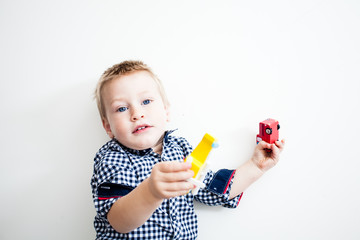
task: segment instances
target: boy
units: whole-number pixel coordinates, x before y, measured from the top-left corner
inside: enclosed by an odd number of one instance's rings
[[[161,83],[148,66],[138,61],[125,61],[110,68],[102,75],[97,86],[95,95],[103,126],[111,140],[102,147],[95,156],[94,171],[91,181],[93,197],[97,213],[94,224],[97,234],[97,239],[197,239],[197,219],[194,209],[193,201],[197,200],[208,205],[220,205],[231,208],[236,208],[244,190],[278,162],[280,153],[284,146],[284,141],[269,144],[261,141],[256,147],[252,158],[235,170],[222,169],[215,173],[209,171],[204,180],[206,187],[201,190],[194,196],[190,191],[196,187],[186,180],[192,177],[193,173],[190,169],[191,165],[183,162],[184,158],[191,153],[193,147],[183,138],[170,135],[173,131],[166,131],[166,125],[169,120],[169,104]],[[271,154],[266,152],[267,148],[272,150]]]

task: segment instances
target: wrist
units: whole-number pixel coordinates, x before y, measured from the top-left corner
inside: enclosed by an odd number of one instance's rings
[[[262,176],[265,172],[259,168],[259,166],[255,163],[253,159],[248,160],[245,164],[247,167],[248,172],[252,175],[255,180],[256,180]]]
[[[145,201],[148,201],[150,203],[154,203],[161,204],[163,200],[164,199],[160,197],[155,194],[150,182],[149,178],[148,178],[144,180],[142,184],[143,186],[143,191],[145,196]]]

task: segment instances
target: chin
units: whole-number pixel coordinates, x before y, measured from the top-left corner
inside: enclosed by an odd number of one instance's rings
[[[143,150],[147,149],[152,148],[156,145],[148,143],[144,143],[142,144],[137,144],[137,145],[133,147],[133,149],[138,150]]]

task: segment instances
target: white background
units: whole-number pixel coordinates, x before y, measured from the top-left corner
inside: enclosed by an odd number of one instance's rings
[[[316,0],[288,1],[281,0],[267,1],[109,1],[20,1],[0,1],[0,107],[1,111],[0,132],[1,164],[0,173],[0,240],[33,239],[95,239],[92,223],[95,213],[91,195],[90,182],[94,154],[108,139],[103,130],[92,95],[96,82],[104,70],[116,63],[129,59],[144,60],[163,81],[172,105],[172,122],[169,128],[179,128],[177,134],[187,137],[193,145],[197,144],[207,131],[219,139],[220,146],[211,155],[214,169],[222,167],[233,168],[246,161],[252,155],[259,122],[269,117],[276,118],[281,124],[281,137],[288,141],[280,163],[247,190],[237,210],[195,204],[199,218],[199,239],[360,239],[360,185],[358,144],[360,97],[360,2],[356,0],[320,1]]]

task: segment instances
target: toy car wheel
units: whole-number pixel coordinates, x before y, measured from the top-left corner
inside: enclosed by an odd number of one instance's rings
[[[265,132],[267,133],[265,134],[271,135],[272,133],[272,129],[270,128],[266,128]]]
[[[277,127],[278,131],[280,129],[280,125],[278,123]]]

